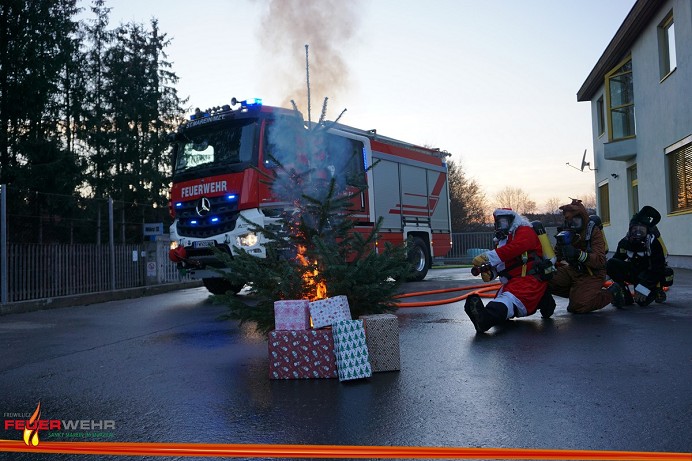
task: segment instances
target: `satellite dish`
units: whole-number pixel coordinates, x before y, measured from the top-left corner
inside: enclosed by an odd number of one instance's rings
[[[585,157],[587,152],[586,148],[583,154],[581,165],[581,171],[583,171],[586,166],[589,166],[589,162],[587,162],[585,161]]]
[[[577,166],[572,165],[567,162],[566,164],[571,167],[579,170],[583,172],[585,167],[587,167],[591,171],[597,171],[597,169],[593,168],[590,167],[590,162],[587,162],[585,159],[587,151],[587,149],[585,149],[582,159],[580,167],[575,167]]]

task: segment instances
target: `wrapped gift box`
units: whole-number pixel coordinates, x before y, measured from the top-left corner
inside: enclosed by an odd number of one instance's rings
[[[370,377],[372,374],[371,366],[368,360],[368,352],[362,320],[341,320],[333,323],[334,344],[339,381]]]
[[[360,317],[364,324],[365,333],[371,367],[373,372],[392,371],[400,370],[400,354],[399,331],[398,319],[396,315],[390,314],[375,314],[371,315],[365,315]]]
[[[309,303],[309,309],[314,328],[319,328],[329,326],[340,320],[350,320],[352,319],[347,297],[343,295],[341,295],[314,301]]]
[[[280,300],[274,302],[275,324],[275,330],[306,330],[310,328],[309,300]]]
[[[337,372],[332,329],[323,329],[319,330],[279,331],[270,331],[268,343],[270,379],[298,379],[321,378],[337,378]]]

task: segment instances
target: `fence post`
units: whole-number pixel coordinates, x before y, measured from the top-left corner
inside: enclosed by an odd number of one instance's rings
[[[8,260],[7,255],[7,235],[6,206],[6,200],[7,186],[1,183],[0,188],[0,259],[1,257],[0,266],[1,279],[0,284],[0,304],[8,304],[8,283],[7,264]]]
[[[114,235],[114,228],[113,205],[113,200],[110,196],[108,200],[109,220],[109,244],[110,262],[111,290],[115,291],[116,287],[115,260]]]

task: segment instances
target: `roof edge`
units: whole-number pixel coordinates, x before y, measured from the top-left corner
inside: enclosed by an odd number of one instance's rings
[[[650,22],[652,17],[657,13],[664,4],[666,0],[637,0],[623,22],[577,93],[577,102],[589,101],[600,87],[606,74],[629,52],[633,44]]]

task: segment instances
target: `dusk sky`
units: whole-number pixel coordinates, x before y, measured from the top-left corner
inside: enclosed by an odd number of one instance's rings
[[[188,97],[190,110],[226,104],[233,98],[261,97],[265,104],[289,107],[292,98],[307,118],[305,59],[305,44],[310,45],[311,118],[319,118],[324,98],[329,97],[327,119],[333,120],[347,108],[340,122],[416,144],[437,147],[448,152],[482,188],[491,206],[497,192],[509,185],[525,190],[541,211],[550,197],[564,202],[594,194],[594,174],[586,169],[583,173],[565,164],[579,166],[585,148],[587,161],[593,162],[590,103],[576,101],[576,94],[636,0],[482,0],[441,0],[425,1],[391,0],[348,1],[330,0],[216,0],[200,2],[173,0],[106,0],[111,10],[111,26],[132,21],[148,24],[152,17],[159,19],[159,27],[172,41],[166,52],[180,81],[177,89],[182,97]]]

